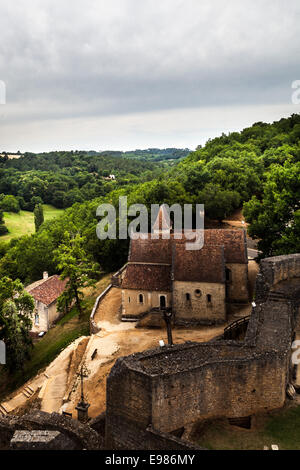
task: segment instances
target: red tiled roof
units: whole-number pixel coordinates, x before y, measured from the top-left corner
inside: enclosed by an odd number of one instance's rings
[[[204,234],[205,236],[205,245],[215,245],[224,246],[224,251],[226,263],[237,263],[244,264],[248,263],[247,248],[245,230],[228,230],[224,229],[220,230],[216,229],[212,229],[210,230],[205,230]]]
[[[164,265],[146,264],[128,264],[124,278],[122,282],[122,288],[127,289],[147,290],[152,291],[171,291],[171,266]]]
[[[42,302],[44,305],[48,306],[54,302],[64,291],[66,286],[67,280],[62,281],[58,275],[54,275],[45,280],[39,281],[38,286],[36,282],[25,289],[33,296],[35,300]]]
[[[172,245],[181,245],[187,242],[193,243],[193,240],[189,241],[184,238],[175,241],[173,233],[170,240],[165,240],[161,237],[158,239],[152,239],[149,233],[149,238],[145,240],[140,239],[136,240],[131,240],[128,262],[163,263],[172,264]],[[247,253],[246,239],[244,230],[211,229],[213,230],[204,230],[204,247],[211,246],[224,246],[225,262],[228,263],[236,263],[245,264],[248,262]]]
[[[149,239],[143,240],[144,239],[132,240],[131,239],[130,246],[128,262],[132,262],[159,263],[171,264],[172,257],[172,253],[171,240],[157,239],[151,239],[149,234]]]
[[[174,246],[174,256],[173,275],[175,281],[192,282],[200,282],[225,283],[225,267],[224,250],[223,246],[204,246],[201,250],[187,251],[184,244],[179,244],[179,243]]]

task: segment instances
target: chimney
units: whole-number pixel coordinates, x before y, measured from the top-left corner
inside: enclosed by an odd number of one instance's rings
[[[48,273],[49,272],[45,271],[43,273],[43,279],[46,280],[47,280],[49,276],[48,277]]]

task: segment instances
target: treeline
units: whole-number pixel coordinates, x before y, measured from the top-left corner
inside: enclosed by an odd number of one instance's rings
[[[172,169],[161,174],[161,168],[150,170],[149,178],[139,183],[135,181],[121,186],[111,186],[108,192],[91,201],[76,204],[57,219],[43,223],[36,234],[12,241],[8,244],[0,244],[0,278],[6,275],[14,279],[18,278],[26,283],[39,279],[43,271],[55,272],[56,266],[52,253],[59,247],[67,231],[70,235],[79,234],[86,239],[85,249],[88,256],[101,266],[103,271],[114,271],[127,260],[128,241],[111,240],[101,241],[97,239],[96,232],[97,219],[96,210],[99,204],[105,202],[113,203],[117,209],[120,195],[128,195],[128,204],[141,203],[148,205],[166,203],[170,204],[204,203],[207,217],[221,220],[237,208],[244,206],[244,213],[250,225],[249,232],[251,236],[259,239],[259,247],[265,256],[300,252],[300,115],[295,115],[271,124],[257,123],[241,132],[222,136],[207,142],[204,147],[200,147]],[[159,175],[152,178],[157,170]]]
[[[0,205],[3,210],[10,210],[17,211],[23,209],[33,211],[35,206],[40,203],[50,204],[57,208],[66,208],[71,206],[75,203],[93,199],[107,194],[115,188],[142,181],[148,181],[159,175],[162,169],[156,164],[147,161],[105,156],[97,154],[76,152],[51,152],[38,154],[27,153],[21,158],[8,160],[4,157],[0,158],[0,197],[10,196],[9,206],[15,205],[15,209],[7,209]],[[109,181],[109,175],[115,175],[115,180]]]
[[[110,156],[141,159],[142,160],[147,160],[155,162],[161,162],[171,160],[176,160],[184,158],[191,152],[188,148],[183,149],[171,148],[162,149],[154,148],[148,148],[150,149],[140,150],[139,149],[132,151],[128,151],[124,152],[120,151],[106,151],[100,152],[101,155]]]

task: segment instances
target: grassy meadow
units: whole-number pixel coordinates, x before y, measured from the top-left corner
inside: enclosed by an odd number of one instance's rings
[[[4,220],[7,227],[10,233],[0,237],[0,241],[8,241],[13,238],[17,238],[26,235],[31,234],[35,232],[34,220],[34,216],[33,212],[25,211],[21,210],[18,214],[10,212],[4,212]],[[59,216],[63,211],[62,209],[58,209],[50,205],[43,205],[44,210],[44,214],[45,222]]]

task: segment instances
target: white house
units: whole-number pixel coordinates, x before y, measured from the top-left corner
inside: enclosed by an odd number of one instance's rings
[[[43,272],[43,279],[42,279],[26,287],[26,291],[31,294],[35,301],[35,308],[32,319],[33,323],[32,329],[32,333],[47,332],[54,322],[59,318],[60,314],[57,310],[57,301],[61,294],[64,292],[67,281],[62,281],[58,275],[54,275],[49,277],[47,272]]]

